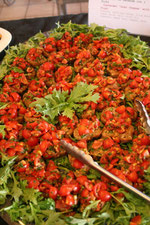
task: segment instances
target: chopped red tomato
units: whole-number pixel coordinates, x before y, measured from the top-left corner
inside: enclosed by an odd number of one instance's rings
[[[132,223],[136,225],[140,225],[142,221],[141,215],[138,215],[134,217],[131,219],[130,225],[132,224]]]
[[[99,193],[99,197],[101,201],[106,202],[110,200],[111,199],[111,195],[108,191],[104,190],[100,190]]]
[[[81,169],[84,165],[83,163],[76,159],[73,160],[73,165],[72,166],[77,169]]]

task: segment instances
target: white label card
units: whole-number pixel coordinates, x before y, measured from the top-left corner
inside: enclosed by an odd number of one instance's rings
[[[89,20],[89,26],[91,23],[95,23],[101,26],[105,26],[109,28],[123,28],[127,30],[129,32],[133,34],[138,34],[143,35],[150,36],[150,0],[89,0],[89,11],[88,16],[89,14],[88,22]]]

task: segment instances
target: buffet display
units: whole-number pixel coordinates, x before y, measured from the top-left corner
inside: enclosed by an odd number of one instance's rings
[[[74,24],[70,22],[66,24],[57,24],[57,28],[50,31],[48,38],[41,32],[32,37],[28,41],[9,48],[0,66],[1,91],[0,98],[0,205],[4,204],[9,198],[9,205],[3,207],[0,211],[7,212],[12,221],[16,221],[22,224],[32,223],[36,225],[61,224],[84,224],[102,224],[111,225],[128,224],[132,225],[139,224],[145,225],[150,223],[150,204],[124,189],[101,174],[91,169],[78,160],[67,153],[60,144],[60,140],[65,140],[90,155],[104,168],[121,179],[150,196],[150,137],[146,134],[136,107],[135,100],[140,100],[150,113],[150,55],[149,46],[137,37],[130,36],[124,29],[109,29],[93,24],[91,26]]]

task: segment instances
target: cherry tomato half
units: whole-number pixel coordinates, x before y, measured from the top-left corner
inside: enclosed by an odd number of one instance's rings
[[[111,199],[111,195],[108,191],[104,190],[100,190],[99,195],[100,200],[104,202],[106,202],[110,200]]]

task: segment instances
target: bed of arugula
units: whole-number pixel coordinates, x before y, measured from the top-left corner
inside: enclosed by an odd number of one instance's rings
[[[17,221],[21,224],[27,224],[31,223],[37,225],[63,225],[67,224],[74,225],[128,225],[131,218],[138,214],[142,215],[142,225],[146,225],[150,224],[150,204],[131,193],[126,192],[122,187],[116,192],[112,193],[112,200],[106,203],[100,212],[93,212],[99,201],[94,201],[90,203],[90,205],[85,208],[82,214],[77,212],[74,217],[69,217],[65,215],[69,212],[55,212],[55,202],[51,199],[44,199],[41,194],[41,193],[34,189],[30,189],[26,188],[26,181],[19,181],[17,176],[13,168],[16,159],[15,157],[9,158],[1,153],[0,166],[0,205],[2,205],[9,199],[9,205],[1,208],[1,213],[6,212],[8,213],[12,221]],[[61,38],[65,31],[69,31],[73,37],[77,35],[81,32],[84,33],[93,33],[95,40],[105,36],[109,37],[110,41],[115,43],[124,45],[122,52],[125,58],[132,58],[132,67],[141,70],[145,76],[150,76],[150,47],[138,37],[134,37],[128,34],[125,30],[121,29],[111,30],[113,29],[106,30],[105,27],[101,27],[94,24],[90,26],[73,24],[70,21],[69,23],[60,25],[58,22],[57,28],[49,33],[49,35],[59,39]],[[20,57],[24,57],[30,48],[38,46],[40,41],[45,40],[45,35],[41,32],[32,37],[25,43],[20,43],[19,45],[10,47],[7,51],[4,59],[0,67],[0,81],[10,70],[10,66],[14,58],[18,56]],[[55,162],[60,169],[72,169],[67,157],[62,157],[55,160]],[[145,173],[145,177],[147,181],[144,185],[146,194],[150,195],[150,167]],[[100,174],[93,170],[89,170],[88,178],[95,179],[100,177]],[[119,199],[116,197],[116,193],[124,193],[124,199]],[[4,125],[0,125],[0,132],[4,134]],[[67,109],[64,107],[63,111]],[[53,119],[54,119],[55,112],[54,112]]]

